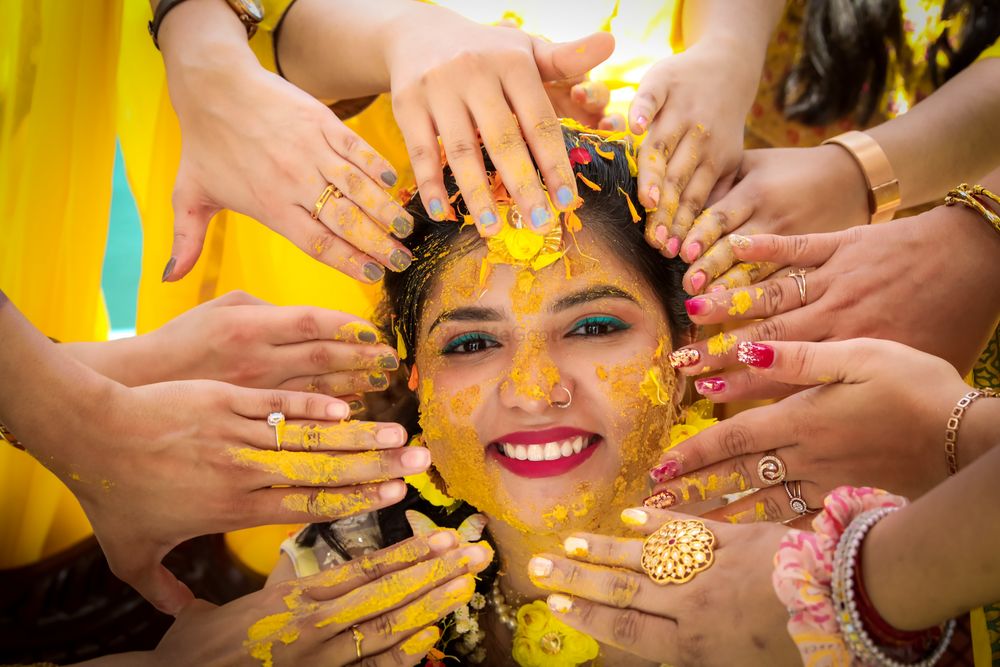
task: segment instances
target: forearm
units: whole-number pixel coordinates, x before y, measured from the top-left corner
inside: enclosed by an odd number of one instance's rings
[[[722,47],[736,47],[734,53],[757,67],[758,77],[762,66],[768,43],[785,7],[785,2],[777,0],[684,0],[682,19],[683,40],[686,48],[703,43],[717,43]]]
[[[173,379],[162,366],[162,355],[157,355],[154,349],[149,349],[146,336],[136,336],[112,341],[71,343],[63,344],[60,348],[74,359],[100,374],[121,384],[131,387],[154,383]]]
[[[903,208],[938,199],[960,182],[976,180],[1000,165],[1000,126],[996,121],[996,111],[1000,106],[1000,57],[974,63],[906,113],[867,131],[879,144],[885,152],[899,181]]]

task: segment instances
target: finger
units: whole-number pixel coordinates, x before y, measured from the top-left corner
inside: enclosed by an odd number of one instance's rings
[[[321,209],[318,218],[321,223],[353,247],[378,261],[382,266],[397,272],[405,270],[412,262],[412,255],[408,249],[359,208],[348,196],[330,199]]]
[[[598,129],[609,131],[618,132],[625,131],[627,128],[624,115],[619,113],[612,113],[602,118],[599,122]]]
[[[392,648],[378,655],[372,656],[366,662],[361,663],[362,667],[405,667],[418,664],[424,661],[427,654],[441,638],[441,632],[438,627],[432,625],[412,635]]]
[[[746,496],[724,507],[709,512],[705,517],[729,523],[785,522],[813,513],[822,507],[822,494],[817,485],[807,482],[801,482],[797,485],[783,484],[762,489]],[[792,494],[799,490],[799,496],[807,504],[806,515],[792,507]]]
[[[198,191],[193,183],[188,183],[182,169],[179,175],[172,197],[172,204],[174,212],[174,233],[170,259],[165,267],[162,277],[163,282],[172,282],[183,278],[193,268],[201,254],[210,220],[220,209],[213,206],[206,205],[204,196]]]
[[[436,102],[432,101],[432,111],[441,132],[442,145],[469,214],[483,237],[495,234],[500,230],[499,220],[491,188],[488,182],[483,159],[481,145],[466,107],[454,98]]]
[[[806,342],[787,342],[773,341],[742,344],[742,349],[738,349],[738,359],[749,366],[751,372],[772,381],[799,386],[809,386],[834,383],[858,384],[868,381],[882,373],[891,372],[883,367],[888,359],[892,359],[900,345],[890,341],[860,338],[846,341]]]
[[[563,548],[566,556],[571,559],[584,561],[592,564],[613,567],[621,567],[640,571],[643,540],[617,537],[587,533],[576,533],[564,539]]]
[[[660,111],[666,102],[666,87],[658,74],[659,70],[655,68],[647,73],[641,80],[629,108],[628,115],[628,122],[632,133],[638,135],[646,132],[652,119],[661,117],[665,115]],[[661,138],[676,135],[674,146],[682,133],[676,129],[673,133],[652,132],[646,141],[654,140],[654,136]],[[665,143],[659,146],[654,146],[653,150],[661,155],[665,154],[668,147]],[[654,180],[657,184],[662,180],[662,174]],[[640,187],[640,200],[645,190]],[[651,208],[655,203],[651,205],[643,203]],[[664,123],[663,130],[668,126]]]
[[[242,527],[287,523],[302,523],[335,520],[388,507],[402,500],[406,493],[406,484],[399,479],[376,484],[340,487],[317,487],[306,490],[290,488],[269,488],[256,490],[242,497],[240,508],[244,518]]]
[[[233,290],[206,303],[206,306],[215,308],[220,307],[251,306],[265,306],[274,307],[270,303],[241,290]]]
[[[130,585],[161,612],[175,616],[187,605],[196,599],[190,589],[173,575],[161,562],[163,554],[153,553],[143,545],[133,545],[121,558],[115,550],[103,544],[110,568],[117,577]]]
[[[560,121],[556,115],[538,77],[538,71],[528,63],[524,63],[506,72],[502,80],[503,89],[517,118],[519,125],[553,203],[560,210],[568,210],[577,199],[576,180],[570,164]],[[514,196],[523,195],[518,205],[531,207],[523,209],[531,211],[532,228],[539,233],[546,233],[554,223],[545,193],[534,191],[534,173],[530,174],[531,179],[525,180],[523,170],[520,179],[511,180],[504,177],[504,184],[515,183]],[[521,186],[525,182],[529,186],[527,191],[521,192]],[[543,219],[535,216],[549,215]]]
[[[783,275],[752,286],[706,293],[686,301],[685,307],[692,320],[702,325],[726,322],[761,319],[783,314],[802,307],[798,286],[794,278]],[[814,302],[824,293],[829,284],[821,273],[815,272],[807,276],[807,286]]]
[[[287,420],[297,419],[325,421],[346,419],[350,413],[350,408],[345,402],[335,398],[310,393],[273,390],[250,389],[217,383],[228,388],[228,403],[233,413],[250,419],[261,420],[261,424],[266,425],[266,417],[273,412],[281,412]]]
[[[677,222],[683,194],[701,161],[702,131],[697,129],[688,129],[673,152],[667,155],[667,162],[663,179],[659,186],[660,196],[656,214],[658,224],[666,225],[668,238],[665,248],[665,256],[674,258],[679,252],[682,239]],[[691,213],[690,222],[699,211]]]
[[[671,235],[685,241],[696,217],[701,214],[706,201],[718,179],[718,174],[714,166],[706,162],[702,162],[697,165],[679,196],[676,213],[670,231]],[[689,244],[687,248],[687,254],[681,255],[683,259],[690,263],[699,257],[704,248],[698,245]],[[696,150],[698,155],[703,155],[707,148],[704,139],[700,139]],[[676,159],[684,161],[684,155],[678,153],[673,156],[671,162]],[[702,137],[707,136],[704,132],[696,129],[695,137]],[[669,165],[666,174],[671,175]]]
[[[325,181],[337,187],[342,194],[377,224],[379,229],[388,230],[395,238],[405,238],[413,231],[413,218],[395,201],[389,193],[350,163],[335,155],[330,155],[320,167],[321,174]]]
[[[599,643],[616,647],[642,658],[658,663],[676,664],[675,652],[671,650],[677,643],[677,623],[673,620],[656,615],[642,613],[633,609],[621,609],[580,598],[574,598],[561,594],[553,594],[547,597],[547,603],[554,612],[557,618],[571,627],[592,637]]]
[[[323,223],[310,217],[313,203],[309,203],[309,211],[300,206],[288,207],[281,217],[274,219],[274,229],[284,236],[300,249],[315,259],[359,281],[370,284],[381,280],[384,274],[384,270],[379,262],[333,232]]]
[[[430,453],[425,447],[407,447],[389,450],[329,454],[320,452],[270,451],[247,447],[234,447],[228,451],[235,464],[247,470],[241,477],[260,489],[277,485],[339,487],[384,481],[426,471],[430,464]]]
[[[690,263],[699,257],[704,250],[712,246],[727,234],[746,225],[751,221],[754,210],[752,204],[744,193],[749,191],[737,185],[721,199],[700,213],[693,223],[682,245],[680,254]]]
[[[571,98],[582,107],[583,111],[589,114],[597,114],[602,113],[610,101],[610,90],[604,82],[587,80],[573,86],[570,91]]]
[[[492,561],[493,549],[485,541],[452,550],[432,560],[422,562],[355,589],[333,600],[322,604],[316,613],[316,627],[323,629],[332,637],[342,632],[351,626],[381,615],[388,611],[410,603],[431,590],[463,575],[478,573]],[[467,585],[471,588],[475,587],[470,577]]]
[[[268,342],[280,345],[316,340],[340,341],[346,343],[360,343],[368,345],[378,343],[380,338],[379,330],[370,322],[345,312],[310,306],[284,306],[271,308],[266,311],[248,311],[261,320],[260,325],[266,334]]]
[[[707,291],[710,292],[749,286],[766,278],[780,269],[781,265],[769,262],[741,262],[726,272],[710,284]]]
[[[327,122],[323,125],[322,130],[329,145],[335,152],[358,169],[372,181],[381,183],[386,187],[391,187],[395,185],[398,179],[396,171],[391,164],[366,142],[363,138],[337,119],[335,115],[331,114]]]
[[[660,207],[663,196],[661,187],[665,177],[668,159],[674,152],[678,143],[684,134],[683,128],[658,117],[656,126],[639,147],[638,158],[638,195],[640,202],[648,210],[646,231],[646,240],[656,248],[665,249],[668,241],[670,223],[666,211]],[[674,249],[675,255],[679,247]]]
[[[404,138],[420,197],[427,213],[432,220],[441,221],[453,217],[454,212],[448,202],[448,194],[444,184],[440,148],[432,120],[428,115],[424,102],[405,95],[393,95],[393,104],[394,116]]]
[[[536,36],[532,36],[532,48],[538,73],[542,81],[553,81],[584,75],[611,56],[615,46],[614,37],[609,33],[597,32],[580,39],[568,42],[550,42]]]
[[[366,451],[396,448],[405,444],[407,436],[406,430],[400,424],[357,421],[331,422],[287,421],[275,427],[271,426],[263,419],[245,421],[243,430],[239,433],[247,443],[262,451],[277,450],[278,440],[283,451]]]
[[[725,243],[716,243],[705,252],[688,268],[683,279],[683,283],[687,292],[692,295],[700,295],[709,282],[732,267],[736,261],[731,247]],[[701,248],[695,247],[696,252],[701,252]]]
[[[767,261],[787,266],[804,267],[817,267],[825,263],[834,253],[842,241],[851,242],[858,230],[843,232],[788,236],[761,234],[751,236],[731,235],[730,240],[739,259],[750,262]]]
[[[802,387],[774,381],[743,368],[741,369],[709,377],[695,379],[694,388],[697,393],[715,403],[729,403],[739,401],[751,401],[782,398],[802,390]]]
[[[349,403],[353,414],[364,406],[354,404],[347,398],[348,394],[360,401],[358,394],[387,390],[388,386],[388,379],[385,373],[364,371],[343,371],[317,375],[302,376],[284,381],[276,388],[285,390],[315,392],[336,397]]]
[[[286,344],[274,347],[271,362],[288,377],[313,374],[322,374],[341,371],[361,371],[380,372],[396,370],[400,367],[397,352],[385,344],[371,345],[325,340],[313,340],[308,342]]]

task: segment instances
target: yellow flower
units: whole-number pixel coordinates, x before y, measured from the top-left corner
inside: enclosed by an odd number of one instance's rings
[[[435,477],[440,478],[435,471],[432,478],[431,470],[412,475],[404,476],[404,481],[411,486],[426,500],[434,505],[447,508],[455,504],[457,501],[451,498],[439,487],[434,478]],[[419,436],[410,439],[409,446],[422,446]]]
[[[593,638],[568,626],[553,615],[548,606],[542,601],[535,601],[521,607],[517,614],[517,624],[512,651],[512,655],[516,662],[523,667],[573,667],[596,658],[599,652],[599,646]]]
[[[708,399],[702,399],[689,406],[684,412],[680,422],[670,428],[670,446],[666,449],[671,449],[685,440],[718,422],[712,415],[713,411],[713,404]]]
[[[653,367],[648,369],[639,387],[641,393],[655,405],[667,405],[670,401],[670,394],[669,390],[664,384],[662,380],[662,370],[658,367]]]
[[[527,229],[506,227],[497,235],[502,239],[510,256],[519,261],[528,261],[536,256],[544,244],[544,237]]]

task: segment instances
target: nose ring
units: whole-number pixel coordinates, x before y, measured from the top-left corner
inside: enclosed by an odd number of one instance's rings
[[[552,405],[558,408],[562,409],[566,409],[571,405],[573,398],[571,391],[564,385],[559,382],[555,387],[564,390],[568,398],[562,401],[550,401]]]

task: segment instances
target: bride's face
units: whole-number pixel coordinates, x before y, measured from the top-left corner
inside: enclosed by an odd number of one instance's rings
[[[675,377],[665,359],[673,347],[667,317],[651,288],[596,237],[583,230],[567,254],[570,278],[563,260],[539,271],[529,285],[530,273],[509,265],[494,265],[482,289],[479,272],[486,251],[483,246],[454,261],[439,273],[424,307],[419,329],[416,357],[424,439],[451,495],[468,501],[492,518],[526,531],[539,533],[564,532],[568,529],[616,529],[621,508],[640,502],[648,490],[646,470],[656,461],[665,445],[674,410]],[[651,392],[649,382],[639,389],[650,370],[657,368],[662,388]],[[569,407],[559,407],[572,396]]]

